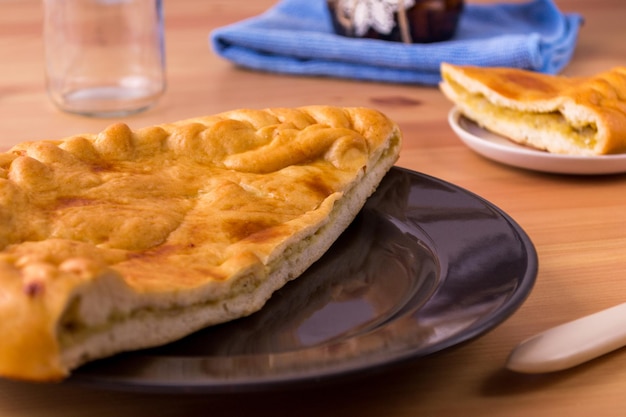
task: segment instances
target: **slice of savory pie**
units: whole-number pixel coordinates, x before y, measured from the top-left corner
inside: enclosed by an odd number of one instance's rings
[[[456,104],[461,113],[485,128],[519,143],[554,153],[578,155],[598,155],[626,152],[626,67],[619,67],[592,77],[584,78],[575,78],[548,75],[519,69],[486,67],[458,66],[444,63],[441,67],[442,81],[440,88],[449,99]]]
[[[313,106],[293,109],[240,110],[132,131],[125,124],[116,124],[97,135],[80,135],[60,140],[24,143],[0,155],[0,335],[0,376],[32,380],[59,380],[82,363],[123,351],[164,344],[207,326],[244,316],[260,309],[272,293],[315,262],[351,222],[397,158],[402,137],[396,124],[372,109]]]

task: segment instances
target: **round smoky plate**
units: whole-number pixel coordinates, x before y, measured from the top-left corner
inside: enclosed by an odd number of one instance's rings
[[[205,329],[176,342],[160,347],[121,354],[88,364],[76,370],[67,383],[87,384],[101,388],[154,392],[185,392],[214,393],[258,391],[324,382],[375,370],[379,370],[443,350],[478,337],[506,320],[524,301],[534,285],[538,266],[535,248],[526,234],[509,216],[487,201],[450,183],[419,173],[395,167],[387,175],[351,225],[326,254],[300,277],[276,292],[262,310],[248,317]]]

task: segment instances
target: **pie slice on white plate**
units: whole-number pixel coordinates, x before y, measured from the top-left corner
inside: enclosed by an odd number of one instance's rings
[[[488,130],[506,137],[515,142],[553,153],[592,156],[626,152],[626,67],[618,67],[590,77],[570,77],[544,74],[513,68],[462,66],[443,63],[441,67],[442,80],[439,88],[458,108],[463,115]]]

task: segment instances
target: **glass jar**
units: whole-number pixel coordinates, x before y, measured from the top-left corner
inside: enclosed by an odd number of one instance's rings
[[[426,43],[444,41],[453,37],[464,5],[463,0],[326,0],[334,28],[337,34],[350,37],[367,38],[408,43]]]
[[[109,117],[123,116],[144,110],[154,105],[165,90],[165,59],[162,4],[162,0],[44,0],[44,36],[47,90],[53,102],[61,109],[69,112],[92,116]]]

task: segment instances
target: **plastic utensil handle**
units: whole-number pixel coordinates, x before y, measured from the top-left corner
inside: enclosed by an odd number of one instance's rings
[[[541,373],[562,370],[578,365],[626,345],[626,302],[615,306],[555,327],[530,338],[522,342],[511,352],[506,365],[510,370],[526,373]]]

